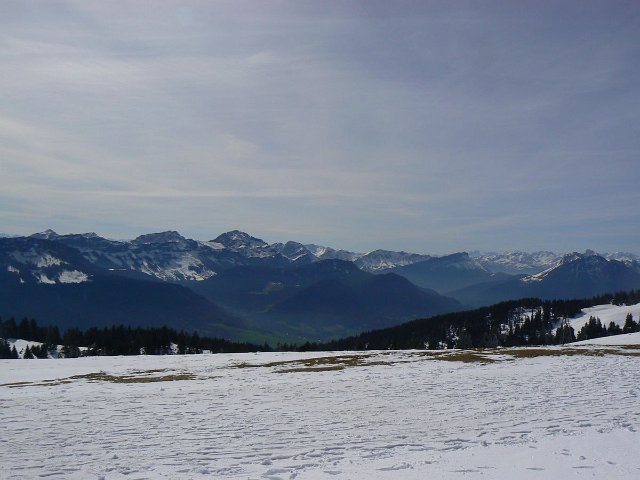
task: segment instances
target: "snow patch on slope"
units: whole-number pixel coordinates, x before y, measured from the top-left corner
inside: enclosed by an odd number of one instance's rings
[[[41,272],[34,272],[33,274],[36,279],[37,279],[38,283],[45,284],[56,284],[55,280],[50,278],[45,274]]]
[[[163,280],[173,281],[188,280],[201,281],[216,275],[214,271],[207,269],[197,257],[190,253],[185,253],[169,260],[160,265],[152,259],[145,259],[142,264],[141,271],[151,276],[157,277]]]
[[[60,283],[81,283],[89,281],[89,277],[86,273],[76,270],[63,270],[59,275],[58,279]]]
[[[591,316],[599,318],[604,326],[608,327],[609,323],[613,322],[623,328],[628,313],[633,314],[633,319],[637,322],[640,317],[640,303],[632,305],[623,305],[621,306],[609,304],[599,305],[583,309],[581,314],[569,320],[569,324],[574,330],[576,334],[588,321]]]
[[[24,264],[34,265],[39,268],[43,268],[61,265],[65,262],[47,253],[38,252],[33,249],[29,250],[23,251],[16,251],[11,253],[10,256],[17,261]]]
[[[488,269],[494,272],[502,272],[510,274],[537,273],[550,267],[556,263],[562,256],[548,251],[540,251],[531,253],[520,251],[512,251],[501,253],[486,253],[474,252],[470,255]]]

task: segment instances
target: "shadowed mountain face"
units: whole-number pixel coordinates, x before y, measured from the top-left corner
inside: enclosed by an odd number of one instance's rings
[[[82,327],[118,323],[151,326],[168,325],[241,340],[261,341],[273,333],[282,341],[321,340],[397,324],[403,321],[462,309],[464,305],[486,305],[503,300],[527,297],[556,298],[573,298],[640,287],[640,266],[635,257],[622,253],[608,259],[591,252],[567,255],[545,270],[529,276],[509,276],[503,273],[494,273],[464,252],[441,257],[379,250],[364,254],[293,242],[271,244],[240,231],[231,231],[205,242],[188,239],[174,231],[147,234],[130,241],[109,240],[92,233],[61,235],[47,231],[30,237],[0,238],[0,315],[33,316],[41,321]],[[529,267],[551,261],[552,255],[545,251],[529,256],[517,252],[493,257],[494,262]],[[456,300],[442,296],[448,290]]]
[[[225,312],[224,310],[184,287],[173,284],[143,281],[114,276],[96,276],[89,281],[77,284],[27,284],[7,283],[1,278],[0,306],[3,316],[28,317],[37,318],[42,324],[53,323],[63,328],[72,327],[100,327],[121,324],[133,326],[156,327],[166,325],[176,329],[183,329],[213,336],[227,336],[228,328],[242,328],[242,321]]]
[[[29,236],[30,239],[48,240],[75,248],[88,261],[100,267],[136,278],[145,278],[176,282],[202,281],[228,269],[240,266],[258,266],[277,267],[296,266],[325,260],[338,259],[352,261],[363,270],[373,272],[419,261],[431,257],[412,253],[377,250],[364,255],[315,245],[305,245],[293,241],[269,244],[263,240],[237,230],[224,233],[212,240],[203,242],[185,238],[176,231],[169,231],[142,235],[131,241],[116,241],[103,238],[93,233],[60,235],[51,230]]]
[[[304,316],[319,332],[328,328],[343,328],[345,333],[395,325],[406,320],[457,310],[462,307],[458,302],[412,284],[404,278],[394,274],[369,276],[357,282],[347,281],[336,278],[324,280],[304,289],[295,295],[274,306],[269,313],[273,316],[282,316],[292,320]]]
[[[292,268],[238,267],[193,286],[195,290],[213,301],[226,305],[239,315],[244,315],[255,325],[295,337],[318,339],[329,338],[381,326],[394,325],[417,316],[428,316],[461,308],[458,302],[412,284],[407,280],[394,274],[374,275],[358,269],[353,263],[340,260],[327,260]]]
[[[4,316],[35,317],[43,323],[54,323],[62,327],[78,326],[83,327],[123,324],[135,326],[159,326],[164,324],[180,329],[198,330],[212,335],[225,333],[221,326],[241,327],[241,321],[187,288],[175,284],[136,280],[118,275],[89,262],[75,249],[61,243],[48,240],[21,237],[13,239],[0,239],[0,310]]]
[[[417,316],[426,316],[459,308],[458,302],[417,287],[401,277],[386,275],[377,276],[361,270],[352,262],[337,260],[310,261],[304,247],[293,242],[268,246],[259,240],[234,234],[229,238],[219,238],[210,244],[186,239],[175,232],[145,235],[130,242],[119,242],[105,239],[93,234],[59,236],[52,231],[38,236],[0,239],[0,312],[4,315],[37,317],[42,322],[53,322],[61,326],[101,326],[120,323],[136,326],[170,326],[238,339],[261,339],[272,333],[291,340],[324,339],[381,325],[392,325]],[[269,248],[272,252],[264,256],[239,253],[221,245],[218,240],[230,244],[234,250],[242,251],[247,243],[259,249]],[[169,280],[177,279],[193,279],[177,284]]]
[[[327,260],[297,267],[277,268],[258,266],[242,266],[227,270],[211,278],[193,285],[193,289],[211,300],[223,303],[240,311],[257,313],[266,311],[279,302],[320,281],[338,279],[346,283],[362,281],[371,275],[358,269],[353,263],[339,260]]]
[[[608,260],[602,256],[590,253],[584,254],[573,253],[565,256],[552,267],[534,275],[514,277],[502,280],[487,282],[447,293],[465,304],[480,306],[505,300],[532,297],[551,299],[582,298],[607,293],[640,288],[640,273],[637,262],[626,263],[615,260]]]
[[[494,274],[473,259],[465,252],[439,257],[433,257],[414,263],[385,270],[383,272],[391,272],[402,276],[419,286],[432,289],[441,293],[446,291],[459,289],[471,285],[494,280],[505,277],[505,274]]]

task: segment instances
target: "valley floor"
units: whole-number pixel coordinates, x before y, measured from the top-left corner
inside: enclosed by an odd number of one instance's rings
[[[229,478],[246,479],[412,479],[439,478],[535,479],[586,478],[629,479],[640,478],[640,347],[626,345],[504,349],[481,352],[450,351],[446,352],[278,353],[148,357],[98,357],[67,359],[0,361],[0,478],[121,479]]]

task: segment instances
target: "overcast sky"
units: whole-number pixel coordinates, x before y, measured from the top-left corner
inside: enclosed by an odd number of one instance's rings
[[[225,231],[238,228],[270,241],[297,240],[362,251],[380,248],[444,254],[461,250],[584,250],[640,252],[640,1],[533,1],[261,1],[1,1],[0,8],[0,231],[23,234],[51,228],[62,233],[92,231],[108,237],[129,238],[147,232],[174,229],[191,238],[210,239]]]

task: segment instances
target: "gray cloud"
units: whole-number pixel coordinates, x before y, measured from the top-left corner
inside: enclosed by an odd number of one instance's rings
[[[556,3],[468,2],[216,2],[186,1],[138,2],[4,2],[0,33],[0,196],[3,230],[25,233],[52,227],[65,231],[94,230],[110,236],[130,236],[150,230],[173,228],[202,239],[238,226],[273,241],[293,238],[360,250],[381,247],[440,253],[460,249],[637,249],[640,219],[636,210],[640,144],[639,95],[640,9],[634,2],[568,2]]]

